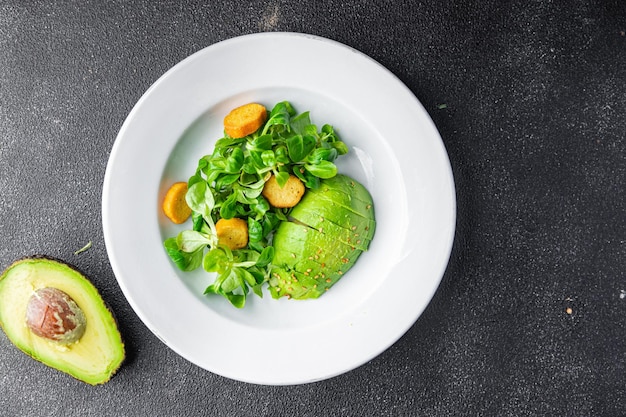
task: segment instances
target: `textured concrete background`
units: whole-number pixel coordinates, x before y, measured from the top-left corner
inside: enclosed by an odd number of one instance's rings
[[[626,4],[622,1],[319,1],[304,3],[271,0],[247,2],[141,1],[0,1],[0,268],[27,254],[48,254],[72,263],[88,274],[116,314],[127,345],[128,360],[117,376],[105,386],[90,387],[35,362],[18,351],[0,333],[0,415],[15,416],[497,416],[626,416],[626,191]],[[156,79],[181,59],[215,42],[243,34],[274,30],[312,33],[340,41],[370,55],[397,75],[420,98],[438,127],[449,153],[457,185],[458,219],[455,247],[443,283],[424,315],[395,345],[363,367],[330,380],[302,386],[272,387],[248,385],[213,375],[178,357],[147,330],[124,299],[110,267],[104,245],[100,210],[102,183],[108,156],[118,131],[135,102]],[[79,255],[73,253],[91,240],[93,247]]]

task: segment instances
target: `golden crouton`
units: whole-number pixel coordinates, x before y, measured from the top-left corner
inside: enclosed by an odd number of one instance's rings
[[[248,229],[247,222],[240,218],[236,218],[226,219],[222,218],[215,223],[218,239],[218,243],[227,246],[232,250],[244,248],[248,243]]]
[[[177,224],[183,223],[188,219],[192,212],[186,202],[185,197],[187,190],[187,182],[176,182],[168,190],[163,201],[162,208],[166,216],[173,222]]]
[[[263,105],[255,103],[250,103],[233,109],[224,119],[224,129],[227,135],[233,138],[241,138],[257,131],[265,122],[267,118],[267,110]]]
[[[288,208],[293,207],[299,203],[305,191],[305,186],[299,178],[291,174],[289,178],[282,188],[281,188],[273,174],[265,184],[262,193],[262,194],[274,208]]]

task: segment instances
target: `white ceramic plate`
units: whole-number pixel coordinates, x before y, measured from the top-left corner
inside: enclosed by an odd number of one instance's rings
[[[384,351],[410,328],[431,300],[445,271],[452,246],[456,217],[454,185],[449,161],[440,136],[424,108],[406,86],[377,62],[344,45],[315,36],[287,33],[265,33],[240,37],[214,44],[185,59],[160,78],[140,99],[123,125],[113,147],[104,180],[102,213],[106,246],[115,275],[130,304],[149,329],[171,349],[202,368],[232,379],[261,384],[280,385],[304,383],[332,377],[361,365]],[[244,309],[235,309],[224,298],[201,295],[213,277],[201,271],[182,273],[170,262],[161,242],[189,225],[173,226],[159,210],[165,190],[175,181],[186,181],[195,169],[198,159],[211,151],[216,140],[222,136],[222,119],[230,109],[253,100],[270,106],[287,99],[299,112],[310,110],[313,123],[333,125],[351,151],[338,161],[339,171],[355,177],[369,189],[375,202],[377,229],[369,251],[363,254],[353,268],[328,293],[316,300],[273,300],[267,290],[265,298],[250,296]]]

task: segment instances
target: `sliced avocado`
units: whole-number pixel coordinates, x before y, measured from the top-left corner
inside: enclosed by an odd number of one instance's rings
[[[337,239],[332,239],[327,235],[301,224],[293,222],[282,222],[279,226],[274,235],[273,245],[275,251],[273,263],[277,263],[288,257],[292,258],[292,254],[298,254],[297,259],[307,259],[310,257],[316,257],[324,261],[337,260],[347,256],[350,253],[358,249],[352,246],[346,244]]]
[[[370,227],[366,218],[361,221],[353,223],[350,227],[343,227],[329,220],[328,215],[322,215],[323,211],[314,210],[303,208],[298,210],[294,209],[291,213],[291,217],[315,229],[324,234],[330,235],[334,239],[338,239],[347,244],[362,250],[367,250],[373,233],[370,234]]]
[[[325,200],[314,197],[304,205],[298,205],[291,211],[291,216],[299,220],[304,222],[302,213],[307,213],[307,215],[317,215],[321,212],[325,213],[324,219],[343,227],[349,229],[360,236],[371,240],[374,234],[376,226],[376,221],[371,218],[366,218],[349,210],[328,210],[326,206],[329,205]]]
[[[374,217],[374,209],[372,200],[366,201],[348,194],[341,190],[325,187],[323,181],[319,188],[312,190],[308,190],[306,194],[312,194],[309,198],[324,201],[325,203],[338,207],[335,209],[346,209],[363,217],[373,219]]]
[[[277,298],[285,296],[290,298],[297,299],[317,298],[323,293],[323,289],[314,277],[297,271],[278,267],[273,269],[269,283],[270,292],[273,298]]]
[[[343,274],[352,266],[362,251],[354,248],[304,225],[291,222],[282,222],[275,233],[273,245],[275,250],[273,262],[275,266],[270,281],[270,292],[274,298],[285,296],[296,299],[317,298],[340,279]]]
[[[331,190],[340,191],[347,194],[352,198],[358,199],[368,204],[372,204],[372,199],[369,192],[362,184],[345,175],[339,174],[334,177],[325,180],[319,190],[323,192],[326,192]]]
[[[327,180],[323,180],[319,189],[308,191],[298,205],[290,211],[291,221],[283,221],[275,231],[272,244],[275,250],[273,263],[276,267],[270,280],[270,290],[273,297],[287,296],[296,299],[317,298],[338,281],[354,264],[363,251],[367,250],[375,230],[373,203],[367,191],[356,186],[354,180],[342,174],[336,182],[344,182],[348,185],[331,189],[325,186]],[[345,191],[353,188],[359,190],[360,199],[354,197]],[[366,202],[360,198],[369,198]]]
[[[330,265],[347,264],[353,265],[363,251],[345,245],[338,247],[336,251],[325,250],[317,246],[310,241],[303,241],[296,237],[294,238],[288,237],[275,253],[273,264],[280,266],[285,266],[303,271],[309,268],[325,268]],[[306,247],[306,251],[302,250]]]
[[[114,317],[91,282],[81,273],[69,265],[59,260],[37,256],[16,261],[5,270],[0,277],[0,326],[14,345],[34,359],[92,385],[102,384],[108,381],[120,367],[125,357],[125,348]],[[61,298],[62,302],[54,304]]]
[[[349,256],[340,259],[327,262],[322,262],[312,259],[299,259],[295,258],[289,263],[284,263],[277,267],[290,271],[294,271],[307,277],[307,281],[311,278],[315,279],[314,283],[316,288],[324,289],[331,286],[343,276],[354,264],[363,251],[356,250]]]
[[[290,287],[297,288],[283,282],[276,286],[281,287],[286,291],[281,295],[288,295],[294,298],[313,298],[313,294],[318,297],[324,289],[329,288],[341,278],[354,264],[363,251],[356,249],[352,249],[344,245],[338,248],[344,250],[341,252],[324,250],[314,245],[309,241],[301,241],[296,238],[287,238],[284,245],[280,245],[280,249],[274,252],[278,255],[274,257],[273,264],[278,268],[291,272],[296,272],[295,278],[302,274],[305,281],[299,280],[308,290],[312,284],[319,291],[315,293],[307,292],[305,297],[299,297],[297,289],[293,291]],[[308,282],[312,277],[315,281]]]
[[[294,269],[282,268],[276,268],[273,270],[269,288],[271,294],[275,299],[284,296],[295,299],[306,299],[317,298],[320,296],[337,282],[349,268],[347,265],[342,272],[341,270],[323,276],[319,275],[313,276],[309,273],[300,272]]]
[[[347,256],[340,259],[334,259],[327,262],[320,262],[314,259],[302,259],[292,252],[288,252],[286,259],[288,262],[280,264],[276,263],[277,266],[272,270],[272,278],[270,278],[270,290],[272,295],[276,298],[280,296],[287,296],[291,298],[298,299],[317,298],[335,284],[355,263],[362,251],[358,250],[354,250]]]
[[[354,264],[363,251],[357,249],[353,249],[344,245],[337,247],[335,251],[324,250],[311,242],[312,241],[301,240],[296,236],[286,236],[286,239],[280,239],[281,243],[275,253],[273,264],[277,266],[311,274],[316,278],[320,277],[324,278],[332,273],[345,272]],[[309,233],[315,233],[314,230]]]

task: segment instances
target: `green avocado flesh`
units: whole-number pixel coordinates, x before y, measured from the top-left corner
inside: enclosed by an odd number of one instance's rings
[[[355,263],[363,251],[367,250],[374,235],[376,225],[374,215],[373,201],[368,191],[360,184],[350,177],[340,174],[330,179],[323,180],[319,188],[307,191],[302,199],[290,213],[290,221],[285,221],[280,224],[273,237],[274,257],[272,262],[274,267],[270,281],[270,292],[275,299],[284,296],[295,299],[317,298],[335,284]]]
[[[313,192],[321,194],[333,191],[338,191],[349,195],[343,198],[350,200],[355,199],[362,201],[367,205],[372,205],[372,199],[367,189],[363,185],[352,179],[344,175],[338,175],[332,178],[324,180],[322,186]]]
[[[107,307],[97,290],[85,276],[70,266],[60,261],[43,257],[35,257],[19,260],[8,267],[0,277],[0,325],[11,342],[29,356],[51,367],[66,373],[77,379],[92,385],[101,384],[108,381],[120,367],[125,357],[125,348],[112,313]],[[26,324],[27,306],[34,292],[44,288],[55,288],[67,294],[77,304],[84,314],[86,324],[84,333],[77,341],[68,344],[35,335]]]

